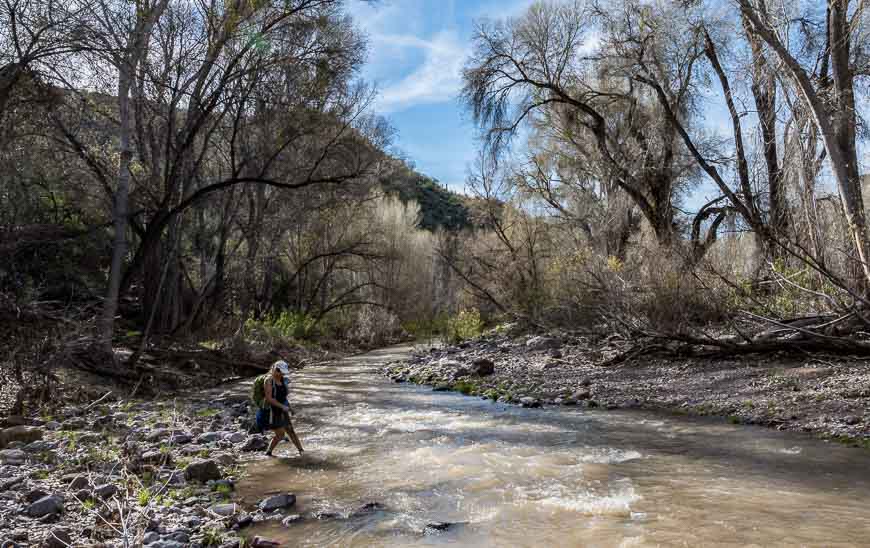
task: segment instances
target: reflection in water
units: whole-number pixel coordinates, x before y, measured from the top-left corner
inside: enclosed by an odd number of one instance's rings
[[[681,546],[772,545],[855,546],[870,544],[870,474],[868,453],[758,428],[737,427],[709,421],[668,418],[636,412],[593,412],[577,409],[527,410],[454,394],[435,393],[426,388],[392,384],[377,373],[377,365],[400,356],[408,348],[394,348],[303,371],[294,380],[291,399],[300,413],[297,427],[307,451],[302,459],[288,443],[276,452],[286,458],[253,460],[239,489],[246,502],[253,504],[266,493],[289,491],[298,495],[296,510],[306,518],[286,528],[276,522],[256,526],[253,533],[284,541],[289,546],[399,546],[418,545],[511,546]]]

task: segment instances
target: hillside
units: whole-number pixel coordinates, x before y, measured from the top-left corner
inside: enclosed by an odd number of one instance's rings
[[[471,223],[468,204],[466,198],[441,186],[437,181],[406,166],[398,169],[388,177],[384,178],[381,183],[386,192],[397,195],[403,202],[416,201],[420,206],[421,216],[419,227],[428,230],[434,230],[438,228],[449,230],[458,230],[469,227]]]

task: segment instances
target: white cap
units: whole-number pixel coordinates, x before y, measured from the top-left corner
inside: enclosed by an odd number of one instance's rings
[[[290,375],[289,366],[286,362],[282,360],[278,360],[273,364],[273,368],[279,370],[284,377]]]

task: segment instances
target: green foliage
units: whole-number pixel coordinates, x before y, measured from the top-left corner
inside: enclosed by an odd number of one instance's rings
[[[454,390],[455,390],[465,395],[475,395],[478,391],[478,386],[476,383],[469,381],[461,380],[456,382],[453,386]]]
[[[447,323],[446,338],[449,343],[457,343],[466,340],[481,336],[484,327],[481,319],[480,312],[476,309],[472,308],[462,310],[455,316],[449,319]]]
[[[203,537],[201,543],[204,546],[220,546],[223,542],[223,536],[219,529],[209,528],[204,531]]]
[[[149,489],[144,487],[139,489],[137,493],[137,501],[140,506],[146,506],[151,502],[152,495]]]
[[[314,338],[317,334],[315,318],[300,312],[285,311],[278,314],[269,315],[260,320],[248,319],[245,323],[245,327],[251,337],[255,339],[293,339],[300,340]]]

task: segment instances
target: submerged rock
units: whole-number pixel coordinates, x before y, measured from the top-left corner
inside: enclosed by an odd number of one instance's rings
[[[283,494],[270,497],[261,501],[258,506],[262,511],[267,512],[290,507],[294,505],[296,501],[296,496],[292,494]]]

